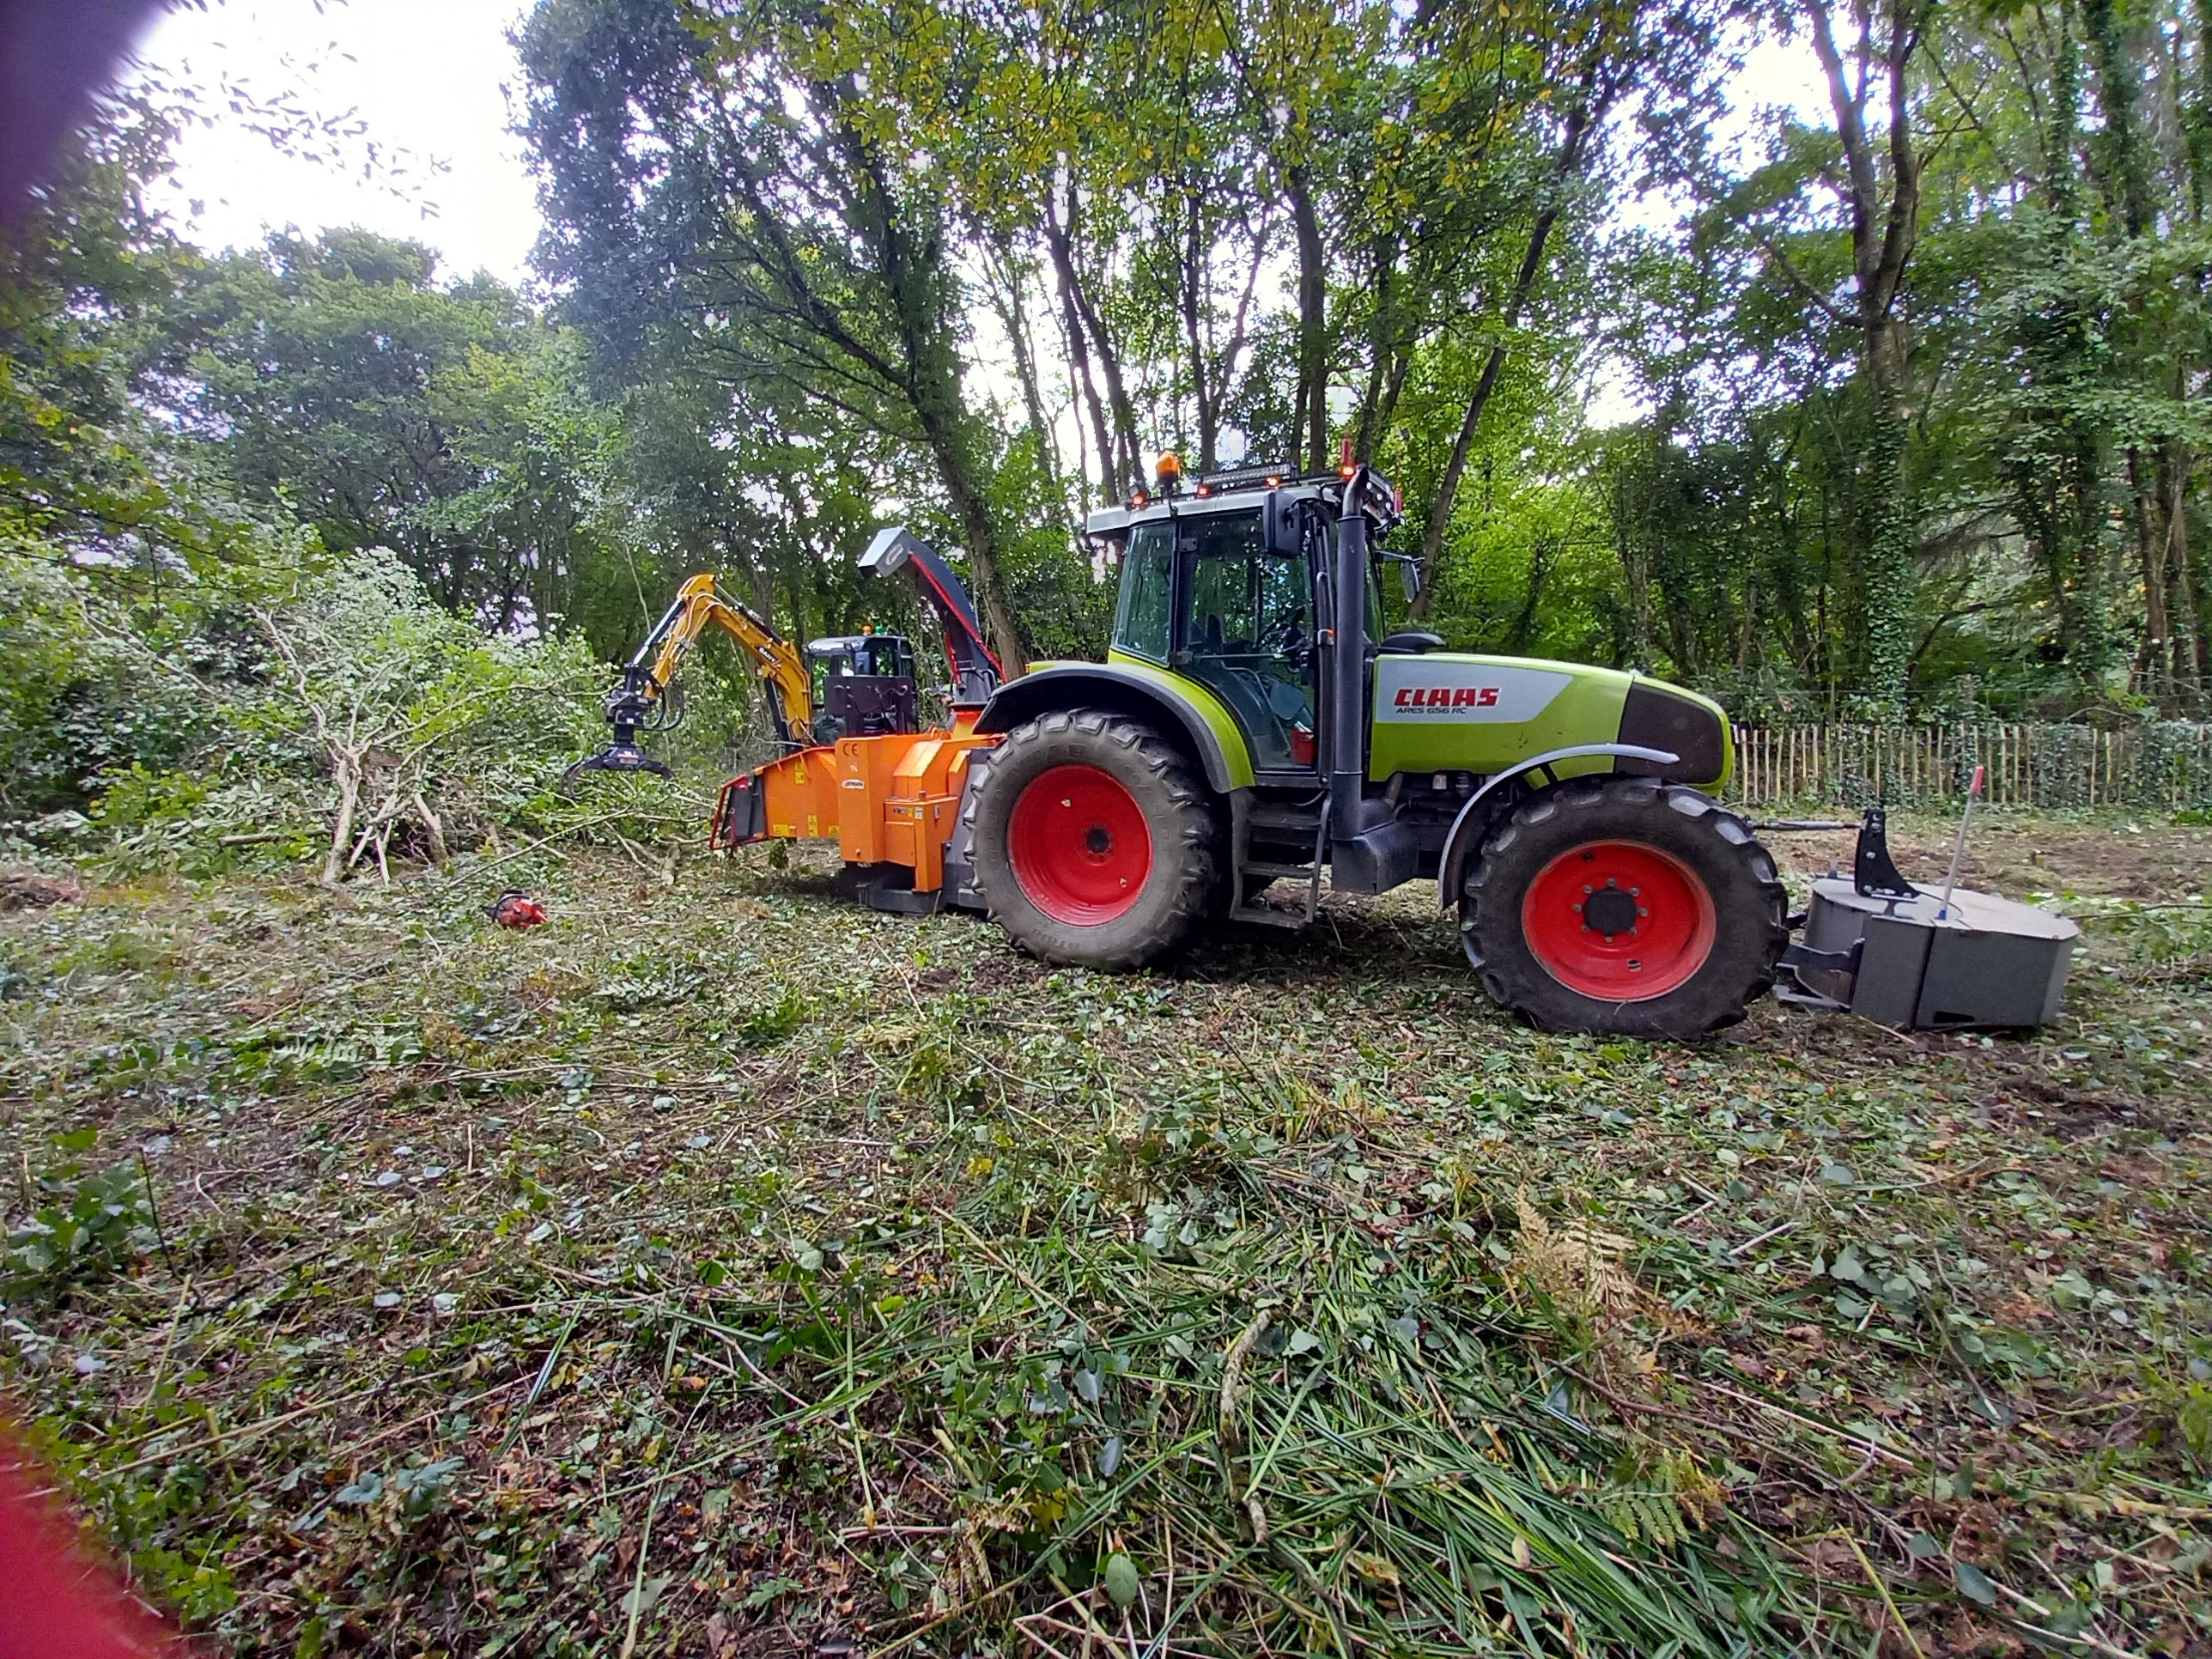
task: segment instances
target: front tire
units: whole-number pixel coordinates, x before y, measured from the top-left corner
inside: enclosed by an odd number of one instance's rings
[[[1099,711],[1054,712],[1013,729],[996,750],[971,808],[972,864],[991,911],[1017,944],[1049,963],[1117,969],[1143,967],[1170,954],[1206,914],[1218,880],[1217,818],[1203,785],[1180,753],[1143,725]]]
[[[1647,778],[1567,782],[1524,802],[1489,837],[1462,894],[1462,941],[1494,1000],[1547,1029],[1653,1038],[1696,1039],[1742,1019],[1746,1004],[1771,989],[1777,961],[1787,941],[1786,897],[1771,859],[1744,820],[1698,790]]]

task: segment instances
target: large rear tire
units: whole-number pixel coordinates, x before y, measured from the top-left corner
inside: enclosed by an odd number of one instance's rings
[[[1567,783],[1526,800],[1487,839],[1461,897],[1462,947],[1495,1000],[1546,1028],[1651,1038],[1697,1039],[1742,1019],[1747,1002],[1767,994],[1786,938],[1786,896],[1771,859],[1745,821],[1698,790],[1649,779],[1614,779]]]
[[[969,809],[973,865],[992,914],[1018,944],[1048,962],[1106,969],[1145,967],[1171,952],[1208,911],[1218,881],[1218,820],[1203,784],[1180,753],[1143,725],[1099,711],[1054,712],[1013,729],[997,749]]]

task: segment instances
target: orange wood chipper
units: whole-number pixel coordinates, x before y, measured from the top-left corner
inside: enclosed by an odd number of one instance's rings
[[[722,789],[712,822],[709,846],[717,850],[770,839],[836,840],[846,885],[872,908],[906,913],[928,913],[948,902],[981,908],[964,858],[955,858],[952,890],[947,890],[947,854],[956,840],[969,767],[1001,738],[974,731],[978,714],[1002,681],[1001,665],[985,642],[980,621],[960,580],[934,550],[902,527],[880,531],[860,561],[862,568],[884,576],[908,570],[940,623],[951,680],[951,725],[933,729],[867,729],[866,711],[915,706],[910,656],[902,684],[875,685],[869,676],[834,672],[825,675],[823,704],[836,741],[797,751],[731,780]],[[818,659],[836,662],[848,658],[828,641]]]
[[[879,576],[908,572],[941,625],[951,684],[950,726],[921,727],[912,647],[898,635],[874,634],[812,641],[800,655],[748,609],[720,595],[710,575],[692,578],[625,671],[623,686],[608,707],[617,743],[571,770],[665,770],[636,747],[636,732],[666,716],[662,700],[684,653],[709,624],[724,628],[753,659],[768,692],[783,756],[725,784],[710,823],[710,847],[718,850],[771,839],[836,840],[845,884],[872,907],[904,913],[928,913],[946,903],[982,908],[963,855],[954,851],[951,891],[946,872],[972,757],[1002,740],[974,732],[976,718],[1003,678],[963,585],[940,556],[908,531],[893,526],[879,532],[860,562]]]

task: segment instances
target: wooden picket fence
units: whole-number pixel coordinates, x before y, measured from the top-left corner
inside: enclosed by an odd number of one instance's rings
[[[1978,764],[1987,767],[1984,799],[1993,804],[2056,808],[2117,806],[2170,811],[2212,809],[2212,724],[2164,720],[2117,731],[2074,725],[2025,723],[1878,725],[1831,724],[1777,727],[1737,726],[1738,773],[1729,794],[1749,806],[1804,803],[1856,808],[1879,799],[1899,806],[1957,802]]]

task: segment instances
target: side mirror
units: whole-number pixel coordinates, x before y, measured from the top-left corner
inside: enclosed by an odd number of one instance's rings
[[[1376,556],[1379,561],[1394,564],[1397,567],[1402,592],[1407,604],[1410,606],[1418,599],[1422,589],[1418,560],[1412,555],[1384,552]]]

